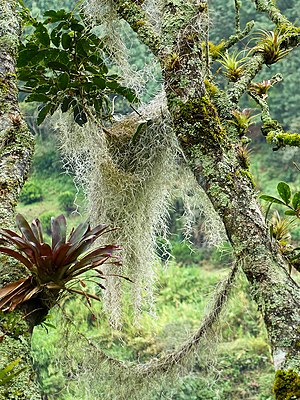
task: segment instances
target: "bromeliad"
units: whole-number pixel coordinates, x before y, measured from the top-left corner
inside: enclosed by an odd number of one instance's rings
[[[59,294],[65,291],[82,295],[89,301],[90,297],[99,301],[99,296],[81,290],[70,287],[70,283],[80,282],[82,286],[86,286],[83,279],[78,277],[88,271],[94,270],[100,279],[105,279],[105,274],[97,268],[107,262],[120,266],[120,259],[113,254],[120,247],[114,244],[98,247],[88,252],[94,242],[102,235],[111,230],[107,225],[99,225],[91,229],[89,222],[81,223],[76,229],[72,229],[67,240],[66,235],[66,218],[62,215],[51,219],[51,230],[52,242],[51,246],[44,242],[41,222],[36,218],[30,225],[22,215],[18,214],[16,218],[16,223],[21,235],[8,229],[0,229],[1,241],[0,252],[7,254],[20,262],[30,271],[30,275],[11,283],[0,289],[0,309],[4,311],[11,311],[21,304],[37,297],[45,297],[46,293],[52,293],[56,299]],[[100,288],[106,289],[100,282],[94,281]]]

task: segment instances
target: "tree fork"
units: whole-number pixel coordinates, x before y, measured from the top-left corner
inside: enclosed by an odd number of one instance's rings
[[[204,83],[205,73],[205,58],[201,51],[201,43],[207,39],[198,35],[190,35],[192,29],[187,29],[188,21],[194,18],[199,18],[199,3],[194,2],[168,1],[163,14],[161,40],[165,45],[158,55],[163,69],[164,83],[167,96],[169,110],[173,119],[174,128],[187,160],[199,183],[207,193],[214,207],[222,219],[229,239],[234,249],[237,258],[242,261],[243,270],[251,286],[254,297],[263,316],[269,336],[275,368],[277,372],[274,387],[274,391],[277,399],[291,398],[291,386],[295,388],[293,395],[297,395],[295,382],[299,382],[300,362],[300,296],[298,284],[287,274],[287,266],[276,244],[272,243],[253,188],[253,182],[249,171],[240,161],[237,150],[240,140],[226,120],[222,119],[222,114],[228,118],[228,110],[237,106],[237,102],[263,64],[263,57],[257,54],[247,66],[247,74],[233,87],[218,100],[218,109],[213,103],[205,89]],[[207,20],[206,7],[201,7],[200,15],[203,21]],[[257,2],[269,6],[271,1]],[[223,114],[220,104],[224,104],[225,110]],[[272,13],[276,11],[272,6]],[[292,376],[293,382],[289,386]]]

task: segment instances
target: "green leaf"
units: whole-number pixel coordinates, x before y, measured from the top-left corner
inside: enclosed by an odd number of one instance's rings
[[[291,191],[289,185],[284,182],[279,182],[277,186],[277,189],[278,193],[283,200],[286,205],[287,205],[290,203],[291,199]]]
[[[64,72],[60,74],[58,78],[58,86],[60,90],[65,90],[68,86],[70,81],[70,77],[68,73],[66,72]]]
[[[31,61],[33,57],[34,56],[35,56],[38,50],[38,49],[37,45],[35,49],[27,49],[27,48],[19,52],[17,63],[17,66],[18,68],[27,66]]]
[[[296,211],[292,210],[286,210],[285,213],[285,215],[293,216],[297,215]]]
[[[294,209],[297,210],[300,206],[300,192],[296,192],[293,197],[292,200],[292,204]]]
[[[33,93],[28,96],[27,97],[25,101],[28,102],[42,102],[42,103],[50,101],[50,97],[42,93]]]
[[[105,90],[106,84],[105,78],[104,80],[103,78],[99,76],[95,76],[94,78],[93,76],[93,83],[99,88],[103,90],[104,88]]]
[[[73,107],[74,117],[74,121],[81,126],[83,126],[87,121],[87,117],[84,111],[82,106],[78,104]]]
[[[72,43],[72,39],[69,35],[68,33],[64,33],[62,36],[61,40],[62,46],[65,50],[69,49],[70,48]]]
[[[69,70],[68,66],[65,65],[60,62],[54,61],[52,61],[48,63],[48,67],[54,70],[63,71],[67,71]]]
[[[283,201],[272,196],[266,195],[262,195],[261,194],[260,199],[273,203],[285,205],[285,203]]]
[[[74,97],[70,96],[65,96],[61,105],[61,109],[63,113],[69,110],[70,107],[73,106],[77,103],[77,101]]]
[[[36,33],[36,36],[39,41],[44,47],[48,47],[50,44],[50,38],[48,33],[46,29],[45,30],[41,30],[41,31]]]
[[[45,119],[47,115],[50,111],[52,106],[52,104],[48,103],[39,111],[39,113],[37,117],[37,124],[40,125]]]
[[[50,36],[51,38],[52,43],[57,47],[61,46],[60,45],[61,36],[61,32],[57,29],[53,29]]]
[[[82,32],[84,30],[84,26],[83,25],[76,22],[72,22],[74,23],[71,23],[71,28],[73,31]]]

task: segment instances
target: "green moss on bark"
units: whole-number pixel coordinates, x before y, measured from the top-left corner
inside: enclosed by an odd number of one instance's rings
[[[183,147],[199,146],[204,148],[208,148],[207,143],[209,142],[215,146],[217,146],[222,143],[225,136],[225,133],[221,126],[217,111],[215,107],[207,96],[202,97],[189,100],[185,102],[177,102],[177,111],[175,116],[177,129],[177,135]]]
[[[295,371],[291,370],[287,371],[279,370],[276,373],[273,390],[275,395],[276,400],[296,400],[300,398],[300,376]]]

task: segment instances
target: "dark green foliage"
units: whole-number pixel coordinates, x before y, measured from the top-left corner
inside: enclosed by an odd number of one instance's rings
[[[20,200],[24,205],[35,203],[33,202],[38,202],[43,200],[43,194],[41,189],[38,185],[31,181],[32,182],[27,182],[23,187],[20,196]]]
[[[46,213],[41,214],[39,218],[41,223],[43,227],[43,228],[48,235],[51,235],[51,218],[53,218],[53,215],[54,213],[50,211],[44,212]]]
[[[36,218],[30,226],[22,215],[18,214],[16,218],[16,224],[22,236],[8,229],[1,229],[1,244],[0,251],[17,260],[29,270],[30,275],[15,282],[11,283],[0,289],[0,310],[11,311],[21,304],[31,299],[42,295],[46,296],[47,291],[54,291],[56,298],[61,290],[82,295],[89,301],[89,297],[98,300],[97,296],[87,293],[84,289],[86,285],[80,275],[91,270],[97,273],[96,278],[105,279],[103,272],[96,268],[108,261],[118,266],[121,262],[113,254],[119,247],[115,245],[107,245],[86,253],[95,241],[104,233],[108,231],[108,225],[98,225],[93,230],[87,222],[80,224],[76,229],[72,229],[67,240],[66,235],[66,218],[62,215],[51,219],[52,246],[44,242],[41,222]],[[79,281],[84,290],[78,290],[65,285]],[[105,287],[96,280],[94,283],[103,288]]]
[[[110,118],[111,112],[111,100],[110,95],[116,94],[124,98],[129,102],[136,102],[137,98],[134,91],[120,84],[118,75],[109,74],[104,49],[105,45],[103,39],[88,30],[83,20],[72,13],[62,9],[57,11],[53,10],[47,11],[43,14],[46,18],[42,23],[35,19],[27,12],[26,16],[27,20],[34,28],[33,33],[27,37],[26,41],[20,45],[18,62],[17,63],[19,79],[25,83],[20,90],[31,93],[24,101],[42,103],[37,119],[38,125],[42,123],[48,114],[52,114],[59,108],[64,112],[72,110],[75,122],[82,126],[86,123],[90,111],[100,119]]]
[[[74,195],[72,192],[68,191],[61,193],[59,197],[58,196],[58,200],[60,208],[69,213],[70,213],[76,209],[76,207],[74,204]]]

